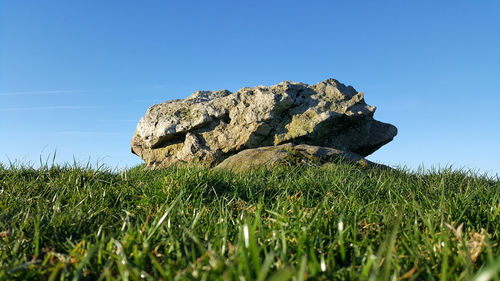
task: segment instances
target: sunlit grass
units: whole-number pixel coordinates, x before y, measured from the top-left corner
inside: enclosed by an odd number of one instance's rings
[[[450,169],[422,172],[392,171],[360,168],[339,163],[325,167],[281,167],[268,171],[262,170],[239,174],[195,168],[171,168],[155,171],[145,171],[141,166],[121,172],[109,169],[72,166],[43,166],[37,170],[27,167],[0,167],[0,279],[35,280],[277,280],[472,280],[494,280],[499,277],[500,265],[500,184],[498,179]]]

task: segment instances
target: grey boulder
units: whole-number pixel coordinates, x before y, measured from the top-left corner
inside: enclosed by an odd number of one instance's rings
[[[246,149],[268,146],[276,146],[287,143],[304,144],[331,148],[366,156],[392,140],[397,133],[396,126],[372,119],[376,108],[366,104],[362,93],[333,79],[329,79],[315,85],[286,81],[270,87],[262,86],[241,89],[233,93],[227,90],[211,91],[197,91],[186,99],[167,101],[150,107],[143,118],[139,122],[131,142],[131,150],[145,161],[146,166],[150,168],[164,167],[180,163],[198,164],[213,167],[228,157]]]
[[[244,150],[226,159],[215,167],[217,169],[223,169],[235,172],[243,172],[255,168],[271,168],[278,165],[311,165],[318,166],[328,164],[337,161],[345,162],[357,165],[361,167],[373,167],[386,169],[390,169],[389,167],[372,162],[365,159],[360,155],[350,152],[327,147],[312,146],[304,144],[296,145],[292,143],[287,144],[249,149]]]

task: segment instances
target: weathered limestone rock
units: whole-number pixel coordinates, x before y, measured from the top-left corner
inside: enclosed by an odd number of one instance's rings
[[[397,133],[396,127],[372,119],[376,108],[366,104],[362,93],[333,79],[329,79],[315,85],[286,81],[270,87],[260,86],[252,88],[243,88],[233,94],[227,90],[213,91],[197,91],[184,100],[173,100],[152,106],[140,121],[131,142],[131,151],[141,157],[149,168],[170,166],[175,163],[197,163],[208,166],[213,166],[221,162],[226,158],[245,149],[277,145],[292,142],[333,148],[366,156],[392,140]]]
[[[242,172],[253,168],[266,167],[273,167],[280,164],[301,165],[324,165],[335,161],[340,160],[358,165],[362,167],[375,167],[379,168],[390,169],[389,167],[371,162],[359,155],[354,153],[326,147],[313,146],[304,144],[296,145],[288,142],[287,144],[249,149],[244,150],[226,159],[215,167],[217,169],[224,169],[236,172]]]

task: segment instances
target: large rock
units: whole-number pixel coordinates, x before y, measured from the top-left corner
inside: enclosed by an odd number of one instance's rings
[[[138,124],[131,142],[132,151],[144,160],[147,166],[152,168],[168,166],[175,163],[197,163],[209,166],[214,166],[230,156],[245,149],[277,145],[292,142],[333,148],[366,156],[372,153],[385,144],[392,140],[397,133],[396,127],[372,119],[376,108],[366,104],[362,93],[333,79],[329,79],[315,85],[286,81],[270,87],[260,86],[252,88],[243,88],[234,93],[226,90],[214,91],[197,91],[184,100],[173,100],[152,106]]]
[[[387,169],[391,169],[387,166],[381,165],[367,160],[357,154],[332,148],[315,146],[303,144],[297,145],[292,143],[282,144],[283,145],[262,147],[244,150],[226,159],[221,163],[216,166],[216,169],[224,169],[236,172],[242,172],[250,169],[263,167],[268,168],[283,164],[294,165],[323,165],[342,160],[344,162],[355,164],[361,167],[373,167]]]

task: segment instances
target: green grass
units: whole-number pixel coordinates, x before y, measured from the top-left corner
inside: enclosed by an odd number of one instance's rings
[[[422,173],[358,168],[350,165],[338,163],[327,167],[279,167],[268,171],[262,170],[239,174],[195,168],[171,168],[155,171],[144,171],[141,166],[122,172],[100,169],[54,166],[50,168],[0,167],[0,280],[474,280],[498,280],[500,268],[500,180],[472,173],[447,169]],[[473,250],[479,251],[477,258],[470,254]]]

